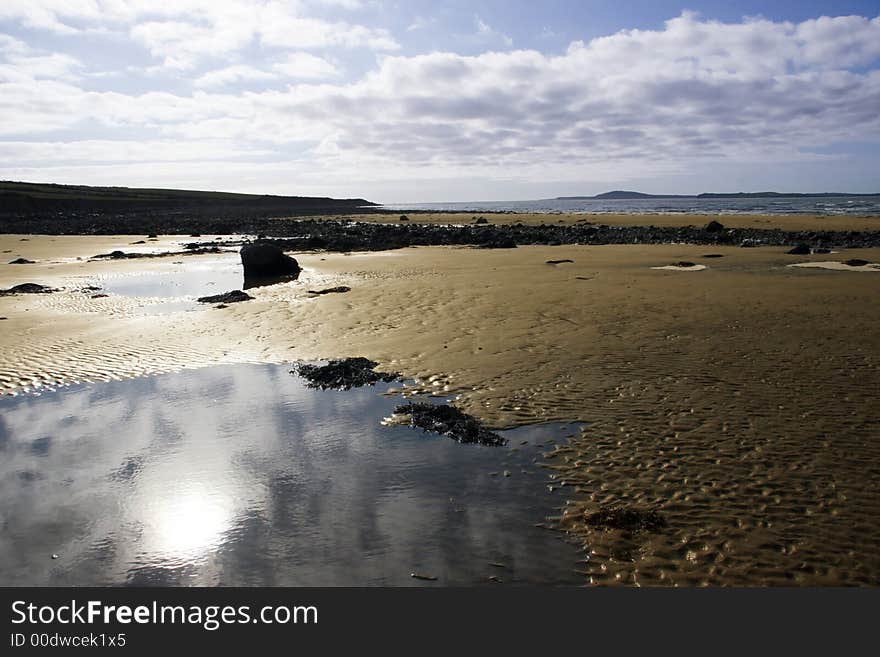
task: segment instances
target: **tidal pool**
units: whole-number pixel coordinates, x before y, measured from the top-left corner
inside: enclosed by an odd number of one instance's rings
[[[347,391],[313,391],[285,365],[233,365],[79,387],[0,400],[0,580],[5,585],[425,585],[582,584],[574,569],[582,554],[559,533],[535,526],[560,508],[566,488],[551,491],[540,462],[555,440],[562,442],[571,429],[563,425],[538,425],[501,432],[509,441],[507,448],[466,445],[404,426],[381,425],[402,400],[384,384]],[[434,581],[412,579],[411,573],[438,578]]]
[[[238,254],[231,255],[195,262],[191,260],[175,264],[168,271],[150,272],[114,277],[109,277],[100,281],[103,291],[124,296],[139,297],[197,297],[217,294],[243,287],[243,270]]]

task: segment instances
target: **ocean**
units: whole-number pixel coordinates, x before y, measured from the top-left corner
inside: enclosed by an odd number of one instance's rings
[[[550,199],[523,201],[506,201],[385,204],[382,208],[399,211],[474,212],[570,213],[652,214],[658,213],[693,214],[775,214],[880,215],[880,195],[859,197],[819,197],[811,198],[787,197],[765,198],[715,198],[709,199],[691,198],[621,199],[584,199],[574,200]]]

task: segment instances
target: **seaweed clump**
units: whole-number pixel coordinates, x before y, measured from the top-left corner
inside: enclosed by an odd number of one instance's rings
[[[627,531],[631,533],[646,532],[657,532],[667,526],[666,520],[655,510],[645,510],[633,508],[625,508],[621,507],[601,510],[590,514],[585,517],[585,521],[588,526],[599,529],[615,529]]]
[[[394,373],[386,373],[374,371],[378,363],[363,357],[354,357],[336,360],[331,360],[325,365],[302,364],[297,367],[296,373],[305,378],[309,387],[323,389],[338,389],[345,390],[366,385],[370,385],[380,382],[389,382],[397,380],[401,375]]]
[[[424,402],[410,403],[399,406],[395,409],[395,414],[410,416],[410,425],[428,431],[445,435],[461,443],[475,443],[490,446],[502,446],[506,444],[507,440],[487,429],[475,418],[450,405],[437,405]]]

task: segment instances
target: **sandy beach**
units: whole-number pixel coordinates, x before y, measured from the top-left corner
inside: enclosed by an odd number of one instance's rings
[[[131,247],[144,236],[65,237],[2,235],[0,289],[28,281],[60,288],[57,293],[0,297],[0,389],[13,395],[78,382],[139,376],[222,363],[277,362],[363,355],[418,382],[413,389],[433,391],[495,428],[553,421],[587,423],[548,459],[548,485],[571,491],[551,527],[568,532],[586,549],[580,569],[586,582],[634,584],[878,584],[880,531],[880,446],[876,443],[880,268],[860,267],[855,271],[789,265],[857,258],[880,264],[880,249],[855,249],[827,255],[793,256],[780,247],[751,248],[677,245],[537,246],[492,250],[459,247],[423,247],[371,253],[293,253],[305,270],[297,282],[251,290],[254,301],[187,312],[150,313],[150,307],[168,300],[96,295],[85,286],[238,256],[198,255],[117,261],[89,261],[91,255]],[[659,513],[664,531],[634,531],[595,520],[604,509],[631,509]],[[164,236],[136,248],[175,252],[186,238]],[[352,288],[347,294],[311,295],[307,291],[341,285]],[[696,263],[706,268],[658,269],[681,262]],[[4,264],[19,256],[36,262],[23,265]],[[842,219],[854,227],[875,219]],[[787,219],[761,218],[788,227]]]

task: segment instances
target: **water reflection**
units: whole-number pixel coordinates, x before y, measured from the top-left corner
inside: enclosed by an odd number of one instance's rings
[[[168,584],[177,585],[426,585],[409,577],[414,570],[438,577],[441,584],[480,584],[495,576],[506,582],[581,583],[573,571],[579,553],[556,534],[534,526],[563,502],[545,486],[546,475],[534,462],[542,450],[535,444],[566,435],[559,426],[545,425],[509,431],[510,449],[462,445],[406,427],[380,425],[400,398],[381,396],[383,386],[342,392],[310,390],[284,366],[250,365],[220,367],[71,389],[39,396],[0,400],[0,523],[0,576],[6,585]]]
[[[267,277],[244,276],[240,256],[236,253],[208,259],[190,259],[176,263],[167,271],[147,271],[134,275],[107,278],[101,281],[101,286],[105,292],[132,297],[168,298],[209,296],[237,289],[248,289],[293,281],[297,280],[298,276]]]

